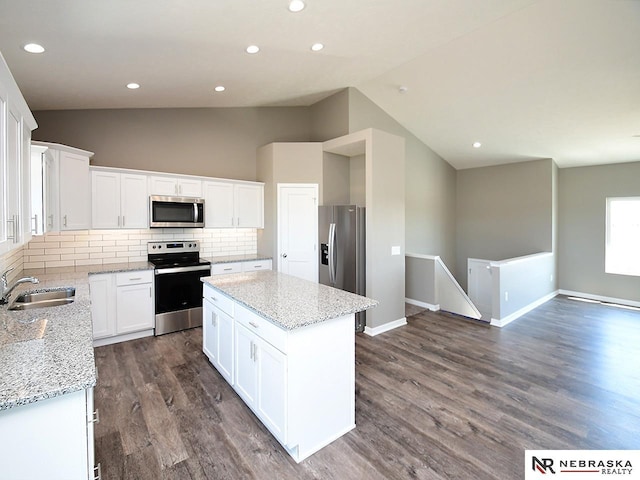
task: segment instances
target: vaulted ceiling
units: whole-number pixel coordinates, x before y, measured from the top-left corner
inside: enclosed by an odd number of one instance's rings
[[[343,88],[355,86],[457,169],[552,157],[561,167],[634,161],[640,159],[640,0],[307,0],[305,9],[295,14],[287,10],[288,0],[126,0],[0,0],[0,49],[32,110],[117,108],[276,106],[310,105]],[[40,55],[23,52],[22,45],[31,42],[42,44],[47,50]],[[259,54],[245,54],[246,46],[259,45]],[[129,82],[138,82],[142,87],[133,91],[124,87]],[[325,48],[315,53],[309,47],[318,41]],[[225,92],[213,92],[216,85],[225,85]]]

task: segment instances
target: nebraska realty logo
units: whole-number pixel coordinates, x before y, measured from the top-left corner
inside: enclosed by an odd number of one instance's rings
[[[557,479],[570,478],[574,480],[599,478],[604,477],[612,477],[630,479],[640,479],[640,450],[525,450],[525,480],[550,478]]]

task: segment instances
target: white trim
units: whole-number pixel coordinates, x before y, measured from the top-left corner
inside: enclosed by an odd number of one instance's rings
[[[554,253],[550,252],[541,252],[539,253],[516,257],[499,261],[490,261],[490,265],[493,267],[500,267],[516,263],[520,263],[525,261],[534,260],[539,258],[552,257]]]
[[[93,346],[96,347],[113,344],[136,339],[152,336],[154,335],[154,329],[147,330],[120,335],[98,339],[93,341]]]
[[[384,333],[393,329],[403,326],[407,324],[406,317],[390,322],[384,324],[375,328],[365,327],[364,333],[370,336],[375,336],[379,334]]]
[[[580,297],[588,299],[601,301],[610,303],[614,303],[636,307],[640,307],[640,301],[637,301],[599,295],[586,293],[560,289],[558,293],[562,295]]]
[[[429,309],[431,311],[439,311],[440,309],[440,305],[438,304],[432,304],[413,299],[407,298],[405,298],[405,302],[409,304]]]
[[[433,260],[435,260],[440,257],[438,256],[424,254],[410,253],[405,253],[405,257],[417,258],[422,259]]]
[[[557,296],[560,291],[556,290],[537,300],[529,304],[515,312],[501,319],[497,319],[491,318],[490,326],[503,327],[520,317],[536,308]]]

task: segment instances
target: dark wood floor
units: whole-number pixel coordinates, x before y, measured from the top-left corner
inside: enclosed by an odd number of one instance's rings
[[[525,449],[640,449],[640,312],[581,303],[560,296],[502,329],[487,327],[444,314],[424,312],[409,318],[408,325],[376,337],[356,336],[356,429],[297,465],[283,450],[201,353],[201,329],[96,348],[96,360],[100,374],[94,400],[100,411],[100,423],[96,427],[96,460],[102,464],[103,479],[413,479],[522,479]]]

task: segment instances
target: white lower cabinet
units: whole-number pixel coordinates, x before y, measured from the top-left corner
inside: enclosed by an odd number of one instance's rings
[[[89,277],[91,305],[91,312],[93,325],[94,345],[98,346],[141,337],[152,335],[155,324],[154,307],[153,270],[142,270],[117,273],[95,274]]]
[[[214,305],[210,299],[205,298],[203,302],[203,350],[211,362],[225,379],[229,383],[233,385],[234,377],[234,360],[233,356],[234,348],[233,342],[234,334],[234,322],[232,317]]]
[[[348,315],[288,331],[266,319],[205,283],[204,288],[203,349],[213,365],[233,387],[235,391],[294,459],[300,462],[355,427],[355,349],[354,314]],[[233,358],[232,364],[224,367],[230,350]],[[233,377],[229,381],[229,371]]]
[[[93,388],[38,401],[34,403],[0,411],[0,477],[9,479],[32,480],[48,479],[53,480],[84,479],[95,479],[98,468],[94,468],[94,445],[93,426],[96,416],[93,409]]]

